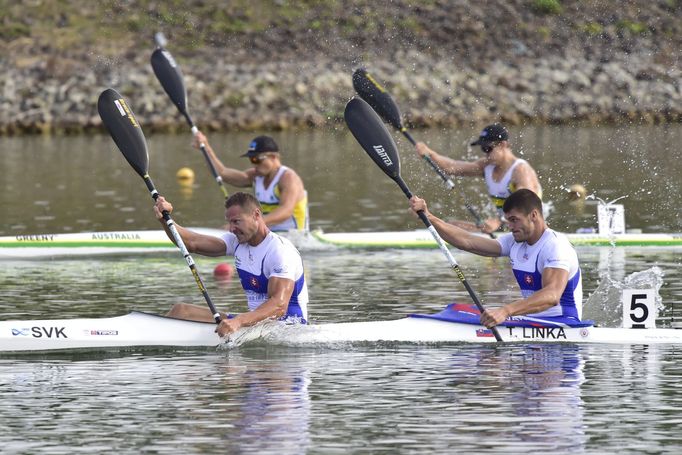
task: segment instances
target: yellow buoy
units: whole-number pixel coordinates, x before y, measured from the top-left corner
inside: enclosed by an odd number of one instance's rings
[[[571,201],[580,201],[585,199],[586,195],[586,189],[583,185],[579,184],[572,184],[569,189],[568,199]]]
[[[194,171],[190,168],[186,167],[183,167],[178,170],[176,174],[176,178],[180,181],[193,181],[195,177]]]

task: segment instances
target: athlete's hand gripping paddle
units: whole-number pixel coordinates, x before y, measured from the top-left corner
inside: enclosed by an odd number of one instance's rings
[[[157,46],[151,57],[151,64],[154,72],[157,78],[173,103],[184,117],[191,129],[192,133],[196,136],[199,131],[195,125],[189,113],[187,106],[187,93],[185,88],[183,76],[179,66],[171,54],[163,47],[166,41],[163,35],[157,34],[156,40]],[[210,171],[226,199],[228,196],[228,192],[223,183],[222,177],[218,174],[209,156],[204,143],[200,143],[200,149],[208,165]]]
[[[107,130],[125,158],[138,175],[143,179],[153,199],[158,199],[159,195],[148,173],[148,164],[149,160],[146,141],[141,128],[131,109],[121,95],[113,89],[106,89],[99,97],[97,106],[99,114]],[[220,323],[221,318],[210,297],[197,270],[194,262],[177,230],[169,213],[164,210],[163,217],[173,237],[174,241],[182,253],[194,277],[198,287],[203,295],[216,323]]]
[[[416,145],[416,141],[402,124],[401,115],[399,108],[389,93],[363,68],[359,68],[353,74],[352,80],[354,88],[363,100],[367,102],[382,119],[404,135],[413,145]],[[455,187],[454,183],[445,173],[427,154],[422,157],[440,177],[446,185],[450,191]],[[472,206],[465,201],[465,207],[475,219],[477,226],[482,226],[483,220]]]
[[[353,135],[370,157],[386,175],[396,182],[409,200],[413,195],[400,175],[400,165],[397,147],[391,136],[378,115],[368,103],[358,98],[352,98],[345,107],[344,117],[346,122]],[[483,313],[485,309],[462,272],[457,262],[447,247],[444,242],[423,211],[419,211],[417,214],[431,234],[459,279],[466,289],[479,311]],[[492,327],[491,330],[497,341],[503,341],[496,327]]]

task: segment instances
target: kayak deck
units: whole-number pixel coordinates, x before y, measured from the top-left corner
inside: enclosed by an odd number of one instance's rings
[[[0,353],[36,352],[75,349],[97,351],[119,348],[165,347],[169,348],[208,347],[214,348],[226,343],[230,348],[254,341],[287,346],[304,346],[362,342],[431,343],[496,343],[490,330],[477,324],[455,322],[429,317],[408,317],[394,320],[336,323],[313,325],[288,324],[277,321],[268,322],[244,329],[224,340],[215,333],[216,324],[181,320],[134,311],[128,314],[109,318],[0,321]],[[682,329],[636,329],[588,327],[497,327],[504,342],[556,342],[634,344],[682,344]]]

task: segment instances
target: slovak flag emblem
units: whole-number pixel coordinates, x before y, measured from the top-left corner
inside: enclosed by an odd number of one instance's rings
[[[533,286],[534,282],[534,279],[532,274],[526,274],[524,277],[524,281],[527,285],[532,286]]]
[[[258,281],[255,276],[254,278],[253,275],[250,279],[250,283],[252,287],[257,288],[258,288]]]

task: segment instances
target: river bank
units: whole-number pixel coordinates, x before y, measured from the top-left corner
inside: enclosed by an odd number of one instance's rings
[[[428,2],[417,8],[396,1],[385,18],[378,19],[385,6],[371,11],[365,2],[329,2],[285,22],[270,16],[265,27],[257,27],[256,11],[245,13],[253,28],[216,34],[211,42],[187,43],[188,25],[146,24],[165,31],[171,39],[167,46],[183,69],[192,117],[199,127],[208,130],[251,130],[333,126],[341,123],[344,104],[354,94],[350,77],[356,67],[365,67],[389,90],[402,110],[409,127],[476,125],[496,120],[512,124],[547,123],[657,123],[682,121],[682,70],[680,56],[682,6],[676,0],[653,6],[639,1],[615,2],[491,2],[474,6],[464,2]],[[40,36],[30,28],[27,36],[3,40],[4,57],[0,58],[0,68],[5,76],[0,85],[0,134],[43,133],[68,133],[100,129],[101,123],[96,111],[96,100],[101,90],[112,86],[127,98],[146,131],[173,131],[187,128],[154,77],[148,60],[153,50],[153,28],[119,37],[106,30],[117,20],[98,17],[101,35],[83,35],[79,45],[66,48],[48,37],[76,27],[75,10],[64,12],[63,24]],[[194,17],[192,24],[214,24],[218,17],[207,12]],[[285,6],[278,4],[262,11],[283,13]],[[119,6],[119,21],[132,13],[124,6]],[[558,10],[540,10],[538,5],[560,5]],[[608,11],[602,4],[619,3],[620,9]]]

